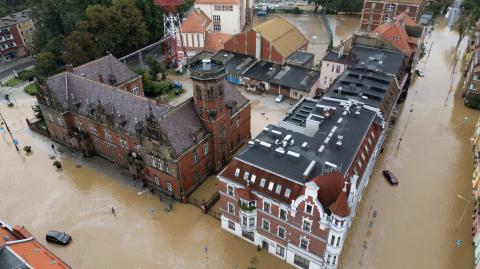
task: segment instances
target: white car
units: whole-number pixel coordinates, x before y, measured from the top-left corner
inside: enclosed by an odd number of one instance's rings
[[[285,97],[284,96],[280,94],[281,95],[279,95],[275,98],[275,102],[279,103],[283,101]]]

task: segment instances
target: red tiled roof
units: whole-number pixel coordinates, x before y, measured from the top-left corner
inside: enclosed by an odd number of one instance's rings
[[[232,36],[232,35],[225,33],[217,32],[207,33],[204,49],[209,51],[216,52],[220,51],[223,47],[224,43],[229,40]]]
[[[346,217],[350,215],[350,208],[348,205],[348,191],[346,185],[345,185],[337,199],[330,207],[330,209],[332,213],[340,217]]]
[[[384,40],[392,45],[401,51],[409,57],[413,53],[413,49],[409,43],[409,37],[404,27],[398,21],[393,23],[387,23],[380,25],[370,34],[374,37],[380,37]]]
[[[249,186],[251,190],[254,190],[264,194],[278,201],[289,204],[304,192],[304,186],[293,182],[282,177],[270,173],[262,169],[254,167],[236,159],[233,159],[228,166],[224,169],[220,175],[221,176],[245,186],[247,181],[243,179],[245,171],[249,173],[249,179],[251,178],[252,174],[256,176],[255,182],[251,182]],[[260,187],[261,178],[267,179],[264,187]],[[279,195],[275,192],[278,185],[283,186]],[[285,191],[288,187],[291,191],[289,196],[285,198]],[[267,190],[270,182],[274,183],[272,191]],[[235,172],[238,167],[240,171],[239,177],[235,176]]]
[[[318,195],[318,199],[326,209],[327,208],[336,201],[338,197],[341,192],[343,184],[343,177],[340,172],[334,172],[312,178],[319,188]]]
[[[198,9],[194,9],[194,11],[188,16],[186,20],[182,22],[181,29],[183,33],[201,33],[206,31],[212,21],[202,10]]]
[[[72,268],[37,241],[25,227],[18,225],[12,228],[0,220],[0,250],[3,247],[7,247],[12,252],[13,252],[25,262],[34,268],[68,269]]]

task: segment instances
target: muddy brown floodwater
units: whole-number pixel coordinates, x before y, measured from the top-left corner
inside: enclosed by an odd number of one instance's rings
[[[265,251],[257,252],[254,246],[222,230],[218,221],[190,205],[174,204],[171,212],[165,214],[164,209],[169,203],[144,193],[139,195],[140,188],[111,164],[98,158],[83,159],[75,154],[56,152],[56,158],[63,162],[64,170],[56,171],[49,156],[53,155],[49,140],[28,130],[24,118],[33,116],[30,107],[35,100],[20,92],[11,95],[15,102],[15,108],[8,108],[5,103],[0,103],[0,108],[22,146],[31,144],[34,154],[17,153],[4,133],[0,136],[0,218],[13,225],[24,225],[40,240],[74,268],[246,268],[254,256],[259,258],[258,268],[292,268]],[[341,258],[341,269],[360,268],[372,269],[397,268],[472,268],[471,223],[472,206],[456,196],[471,199],[472,154],[469,142],[478,113],[463,106],[459,90],[447,98],[455,51],[457,34],[448,30],[445,21],[439,20],[431,38],[434,43],[429,60],[426,64],[426,76],[415,81],[397,122],[397,126],[390,134],[355,219]],[[252,100],[254,109],[266,108],[267,115],[252,114],[252,133],[258,132],[266,123],[280,118],[265,100]],[[68,247],[60,247],[44,242],[44,235],[50,228],[72,233],[73,241]],[[357,28],[358,18],[334,17],[334,34],[345,37]],[[380,175],[380,171],[386,167],[398,175],[400,182],[398,187],[390,187]],[[320,32],[317,16],[306,20],[303,16],[290,17],[292,21],[316,28],[311,32]],[[116,208],[117,216],[110,214],[112,205]],[[457,238],[464,241],[459,247],[454,243]],[[285,104],[277,110],[288,109],[289,104]],[[403,139],[397,151],[397,146],[403,133]],[[154,207],[153,217],[149,210]]]
[[[473,267],[473,255],[471,231],[472,223],[472,188],[471,179],[473,170],[472,147],[469,141],[479,115],[478,111],[464,107],[461,97],[461,90],[457,90],[449,95],[450,79],[456,55],[455,47],[458,35],[447,28],[445,20],[438,19],[427,48],[433,40],[432,51],[427,63],[420,63],[419,67],[426,70],[426,76],[415,81],[410,88],[408,97],[403,107],[395,128],[391,131],[384,150],[376,164],[375,170],[356,216],[341,257],[341,268],[393,269],[398,268],[426,268],[465,269]],[[393,170],[400,182],[397,187],[391,187],[381,175],[383,169]],[[454,77],[456,83],[461,78],[461,72],[457,69]],[[458,246],[454,243],[458,238],[464,243]],[[398,149],[399,141],[403,133],[403,138]],[[469,200],[468,203],[457,195]],[[373,217],[375,210],[377,215]]]

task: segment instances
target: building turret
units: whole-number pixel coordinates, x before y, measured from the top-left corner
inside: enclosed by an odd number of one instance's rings
[[[213,162],[215,170],[219,170],[227,160],[227,156],[230,152],[230,143],[226,142],[231,140],[227,131],[229,119],[229,114],[225,104],[224,88],[223,79],[226,74],[226,70],[222,63],[213,61],[210,59],[204,59],[193,62],[189,66],[189,75],[193,82],[193,96],[195,107],[205,128],[213,135]]]

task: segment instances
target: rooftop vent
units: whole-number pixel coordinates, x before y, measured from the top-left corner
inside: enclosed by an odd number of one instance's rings
[[[269,143],[262,141],[261,140],[259,144],[263,147],[262,148],[268,151],[269,150],[270,150],[272,145]]]
[[[282,134],[282,132],[281,132],[273,129],[269,132],[274,136],[280,137]]]
[[[301,146],[301,148],[305,150],[306,149],[308,148],[308,142],[303,142]]]
[[[202,62],[202,69],[205,71],[207,71],[211,70],[211,60],[209,59],[203,59]]]
[[[321,145],[319,149],[318,148],[318,153],[322,153],[325,149],[325,145]]]
[[[337,138],[336,146],[337,145],[338,146],[340,146],[344,143],[342,142],[344,137],[342,135],[338,135]]]
[[[251,140],[249,142],[248,140],[248,144],[251,148],[252,147],[255,145],[255,142]]]
[[[277,147],[275,150],[275,151],[278,155],[283,156],[285,153],[285,149],[281,147]]]
[[[337,120],[337,124],[339,124],[343,121],[343,117],[341,117]]]
[[[313,170],[315,166],[316,162],[317,161],[312,160],[308,166],[307,167],[303,174],[303,176],[306,180],[309,177]]]
[[[294,160],[298,160],[300,158],[300,154],[292,151],[287,151],[287,155],[292,159]]]
[[[338,166],[330,162],[326,161],[325,162],[324,164],[334,169],[336,169]]]

